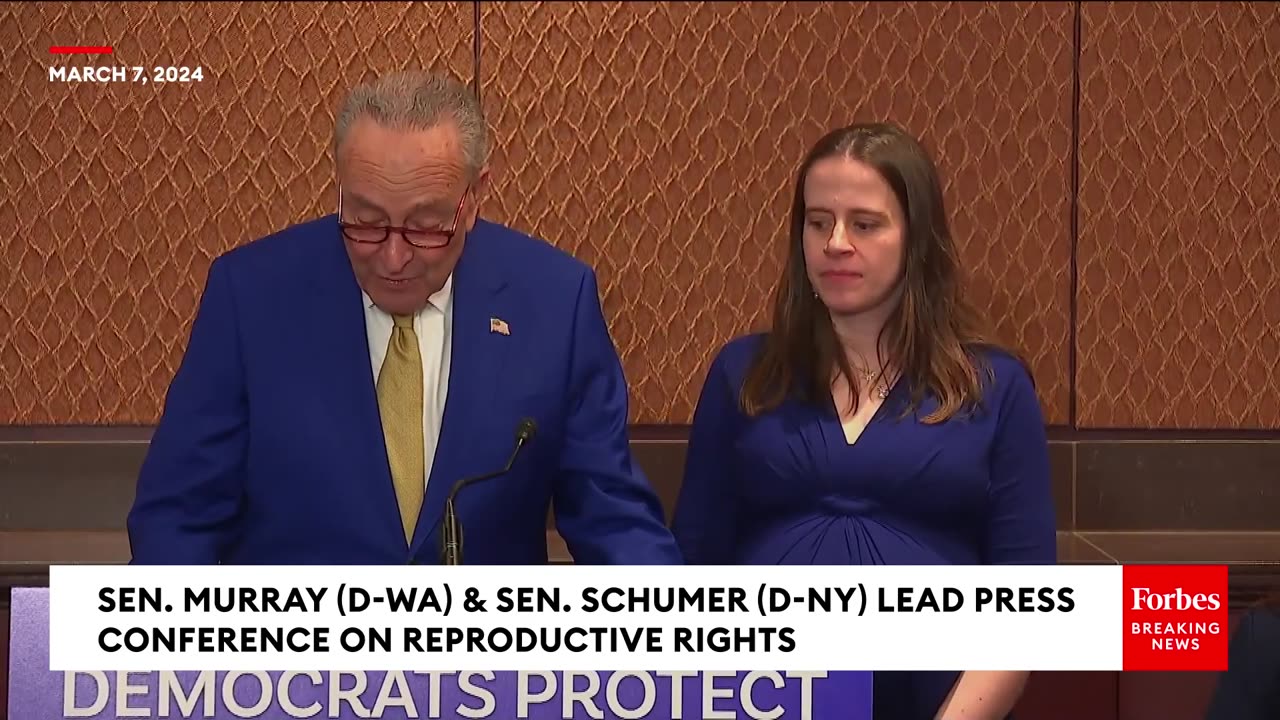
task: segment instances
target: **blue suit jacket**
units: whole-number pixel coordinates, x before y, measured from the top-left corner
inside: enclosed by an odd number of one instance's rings
[[[334,218],[328,215],[237,248],[213,261],[185,355],[168,391],[164,412],[143,465],[127,526],[136,564],[391,564],[439,562],[439,530],[444,500],[456,479],[500,470],[510,455],[521,418],[532,417],[539,428],[508,474],[465,488],[456,503],[464,531],[464,562],[471,564],[526,564],[547,562],[545,532],[549,506],[576,562],[586,564],[669,564],[681,561],[652,489],[631,459],[627,430],[627,387],[601,308],[594,275],[588,267],[547,243],[483,220],[471,231],[454,274],[453,347],[447,401],[438,448],[413,541],[404,538],[385,450],[365,329],[362,298]],[[510,335],[491,332],[490,319],[506,320]]]

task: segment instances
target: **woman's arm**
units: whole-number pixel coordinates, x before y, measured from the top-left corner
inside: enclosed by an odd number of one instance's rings
[[[730,469],[733,464],[734,434],[738,416],[737,392],[726,368],[726,350],[722,350],[711,365],[701,391],[690,432],[683,479],[673,515],[672,530],[687,565],[733,564],[737,549],[737,503]]]
[[[937,714],[936,720],[1003,720],[1018,702],[1030,673],[1022,671],[966,671],[959,679]]]
[[[990,468],[989,510],[984,559],[987,564],[1017,564],[1056,565],[1056,516],[1053,502],[1047,439],[1043,417],[1031,378],[1016,362],[1006,358],[998,358],[996,391],[1000,394],[998,416]],[[937,715],[938,720],[1002,720],[1013,710],[1025,687],[1030,673],[1021,671],[971,671],[963,673]]]
[[[1045,423],[1031,378],[1019,363],[1002,358],[1004,362],[997,366],[998,415],[989,464],[988,511],[983,563],[997,565],[1053,565],[1057,563],[1056,536],[1056,517]]]

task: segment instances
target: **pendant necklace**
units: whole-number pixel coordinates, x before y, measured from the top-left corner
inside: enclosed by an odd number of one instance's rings
[[[881,401],[887,399],[889,392],[888,384],[882,381],[876,383],[877,377],[882,374],[877,371],[873,371],[860,368],[856,368],[857,372],[861,375],[867,383],[875,383],[876,395]]]

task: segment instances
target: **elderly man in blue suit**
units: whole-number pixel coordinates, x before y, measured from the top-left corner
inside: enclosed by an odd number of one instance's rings
[[[182,361],[142,468],[128,526],[135,564],[393,564],[438,562],[445,501],[457,480],[502,469],[512,455],[519,429],[534,430],[509,471],[459,491],[455,507],[464,533],[464,562],[472,564],[545,564],[548,509],[576,562],[588,564],[671,564],[681,562],[655,494],[631,459],[627,431],[628,403],[625,379],[604,319],[594,274],[587,266],[543,241],[478,218],[487,183],[488,133],[476,98],[451,77],[401,72],[359,87],[349,95],[337,118],[335,152],[339,184],[338,211],[234,249],[214,261]]]

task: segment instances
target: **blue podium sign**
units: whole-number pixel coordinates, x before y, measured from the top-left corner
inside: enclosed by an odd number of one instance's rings
[[[216,720],[294,720],[302,718],[409,720],[474,718],[550,720],[662,718],[666,720],[729,718],[834,718],[870,720],[872,683],[870,672],[797,673],[770,671],[728,673],[614,672],[604,671],[524,673],[500,671],[456,673],[434,672],[54,672],[49,669],[49,592],[47,588],[16,588],[12,591],[11,622],[9,717],[24,720],[158,718]]]

